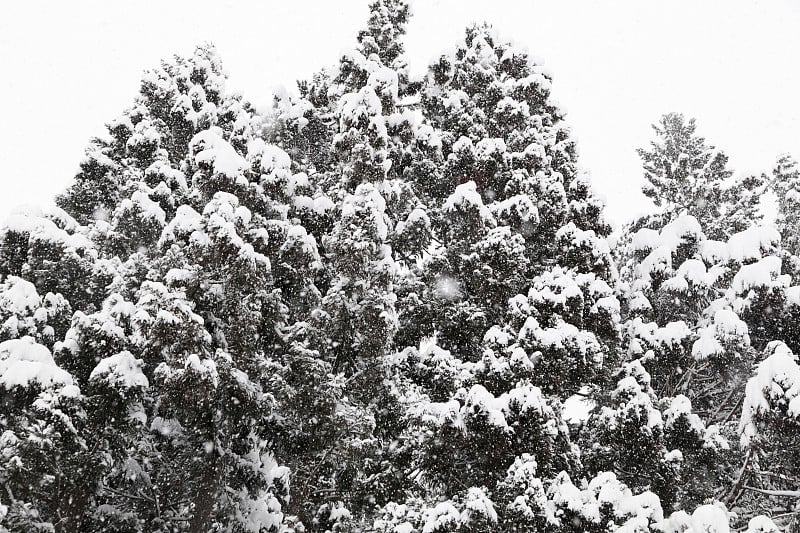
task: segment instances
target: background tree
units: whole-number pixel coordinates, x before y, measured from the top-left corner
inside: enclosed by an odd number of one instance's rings
[[[648,147],[636,150],[642,160],[647,182],[642,191],[668,218],[667,222],[682,213],[694,216],[712,239],[724,239],[734,232],[743,230],[740,220],[755,222],[756,208],[760,198],[759,180],[754,178],[739,181],[734,185],[729,182],[734,172],[727,167],[728,159],[727,155],[706,142],[705,138],[697,134],[695,118],[686,119],[683,114],[674,112],[663,115],[657,124],[652,125],[656,138]]]

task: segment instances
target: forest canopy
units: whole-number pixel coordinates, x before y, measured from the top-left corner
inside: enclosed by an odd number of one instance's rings
[[[213,45],[199,46],[191,57],[174,57],[144,73],[137,98],[89,146],[72,183],[51,208],[17,210],[0,225],[0,532],[463,533],[496,532],[800,532],[800,284],[800,166],[785,154],[764,174],[734,177],[727,155],[698,134],[695,120],[673,112],[658,119],[650,146],[640,148],[645,192],[657,209],[612,233],[563,113],[551,97],[552,76],[523,49],[504,40],[488,25],[470,26],[452,51],[436,57],[421,76],[408,71],[402,38],[411,12],[404,0],[374,0],[352,50],[261,110],[227,88],[225,71]],[[777,197],[777,218],[766,220],[760,202],[766,193]]]

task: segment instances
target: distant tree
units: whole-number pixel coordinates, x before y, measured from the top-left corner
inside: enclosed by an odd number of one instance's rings
[[[658,123],[652,126],[656,136],[648,148],[642,148],[637,151],[642,161],[647,182],[643,188],[643,193],[665,212],[673,220],[680,212],[694,216],[711,238],[720,239],[747,228],[741,226],[743,222],[757,220],[757,206],[760,199],[760,180],[754,178],[741,180],[732,186],[729,181],[734,172],[728,168],[728,155],[706,142],[705,138],[697,134],[695,118],[686,119],[683,114],[673,112],[662,116]]]
[[[787,153],[778,158],[772,173],[774,183],[773,188],[778,198],[778,216],[776,222],[778,229],[782,236],[783,247],[794,256],[800,256],[800,166],[794,158]]]

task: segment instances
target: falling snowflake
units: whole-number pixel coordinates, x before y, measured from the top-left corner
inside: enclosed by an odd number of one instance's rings
[[[448,300],[459,300],[462,296],[460,284],[458,280],[449,276],[442,275],[437,277],[435,292],[441,298]]]

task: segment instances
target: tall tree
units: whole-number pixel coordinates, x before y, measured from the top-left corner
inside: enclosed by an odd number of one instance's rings
[[[777,227],[782,236],[783,247],[794,256],[800,255],[800,206],[800,166],[790,154],[783,154],[778,159],[773,170],[774,190],[777,194],[778,200],[778,216],[776,222]]]
[[[607,242],[611,229],[583,171],[563,112],[551,101],[551,74],[484,24],[470,27],[452,52],[438,57],[420,80],[409,76],[402,51],[409,6],[401,0],[374,0],[356,44],[336,65],[299,84],[300,96],[279,94],[265,115],[226,89],[221,61],[210,45],[147,72],[132,106],[107,125],[107,136],[92,140],[79,174],[54,209],[16,211],[0,231],[0,531],[206,532],[261,533],[373,531],[397,533],[729,531],[728,520],[749,533],[778,531],[771,519],[751,515],[796,500],[795,462],[785,449],[796,436],[798,287],[775,229],[750,227],[765,177],[750,176],[730,185],[724,155],[715,154],[680,116],[668,116],[657,129],[662,138],[645,154],[653,194],[663,194],[660,216],[640,222],[621,264],[626,284],[621,283]],[[784,170],[782,231],[791,233],[792,171]],[[727,223],[705,227],[677,206],[683,201],[700,216],[720,215]],[[587,418],[568,417],[566,410],[579,398],[593,406]],[[718,499],[736,506],[736,518]]]
[[[745,220],[756,215],[761,183],[758,179],[741,180],[734,186],[728,183],[734,172],[728,168],[728,158],[726,154],[707,143],[705,138],[698,134],[695,118],[686,119],[683,114],[674,112],[663,115],[657,124],[652,125],[656,137],[647,148],[637,149],[642,161],[647,182],[643,188],[644,194],[672,220],[681,212],[694,216],[711,238],[723,239],[747,227],[736,227],[739,220]]]

